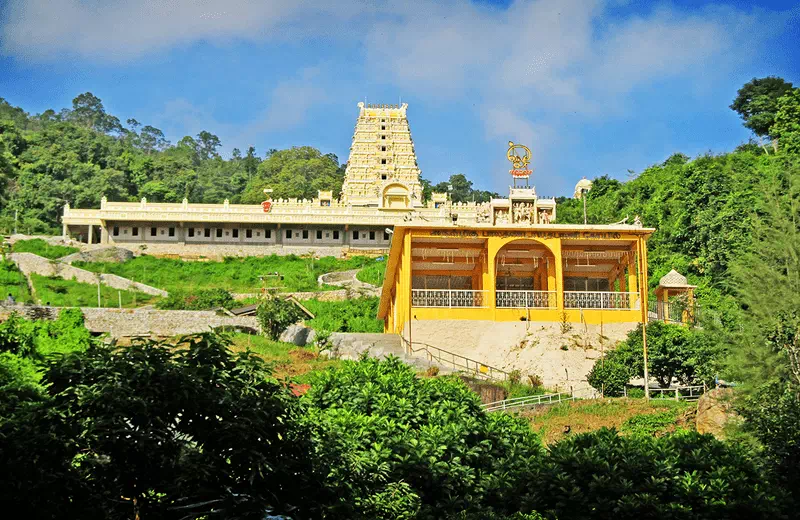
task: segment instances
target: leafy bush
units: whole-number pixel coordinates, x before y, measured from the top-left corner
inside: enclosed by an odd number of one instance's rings
[[[673,412],[666,411],[660,413],[639,415],[633,416],[626,420],[621,429],[622,432],[634,435],[641,435],[652,436],[663,431],[668,427],[675,424],[675,416]]]
[[[207,310],[221,307],[228,309],[234,307],[236,303],[231,294],[227,291],[223,289],[204,289],[193,293],[181,292],[173,292],[167,297],[160,300],[156,303],[156,307],[160,309],[183,310]]]
[[[754,434],[763,447],[767,460],[774,469],[778,479],[782,481],[785,488],[793,492],[796,500],[800,500],[800,428],[800,389],[780,382],[775,382],[763,386],[739,405],[738,410],[745,418],[744,429]]]
[[[85,351],[93,342],[91,335],[85,327],[82,313],[77,309],[63,309],[57,320],[51,321],[42,320],[38,321],[27,320],[14,314],[0,324],[0,423],[5,415],[14,411],[28,401],[39,401],[44,390],[38,383],[41,377],[42,365],[54,354],[60,354]]]
[[[9,260],[2,259],[0,262],[0,288],[0,301],[5,300],[9,294],[19,303],[29,301],[30,299],[30,294],[25,276],[19,270],[15,263]]]
[[[300,309],[290,300],[279,297],[269,297],[257,308],[257,316],[264,332],[270,339],[277,340],[282,332],[291,325],[301,320],[303,315]]]
[[[633,372],[631,367],[619,361],[615,355],[606,355],[604,360],[598,360],[587,375],[587,380],[590,385],[601,393],[604,397],[618,397],[623,395],[625,386],[631,379]]]
[[[37,406],[27,407],[0,421],[0,483],[0,502],[25,518],[204,518],[211,514],[225,518],[262,518],[270,514],[290,514],[299,518],[318,517],[311,484],[314,480],[309,433],[300,422],[298,402],[283,385],[274,380],[263,362],[249,354],[231,355],[223,338],[211,334],[184,338],[177,346],[149,342],[115,350],[96,348],[49,362],[42,381],[48,395]]]
[[[364,359],[359,362],[344,362],[340,368],[319,373],[302,399],[310,408],[305,420],[318,427],[318,462],[326,473],[324,486],[334,501],[327,516],[336,519],[399,518],[439,519],[465,512],[471,514],[491,511],[507,513],[517,512],[517,504],[511,499],[516,489],[530,479],[542,454],[541,444],[525,422],[505,414],[483,414],[478,397],[456,378],[417,378],[412,369],[396,358],[383,361]],[[375,505],[381,503],[385,516],[376,516]]]
[[[743,449],[694,432],[684,432],[657,438],[642,435],[620,436],[614,430],[602,429],[595,432],[572,436],[551,446],[534,479],[528,482],[520,503],[522,511],[533,509],[560,520],[613,518],[621,520],[647,518],[734,519],[769,519],[782,514],[782,492],[768,481],[755,460]]]
[[[308,300],[303,303],[316,317],[311,320],[307,320],[306,324],[313,328],[327,330],[334,332],[372,332],[379,333],[383,332],[383,322],[376,317],[380,298],[374,297],[364,297],[337,301],[322,301],[315,299]]]
[[[649,373],[663,387],[668,387],[675,377],[682,384],[712,382],[722,361],[723,352],[710,333],[697,329],[660,322],[652,322],[647,328]],[[597,361],[587,377],[591,385],[599,391],[604,391],[607,396],[621,396],[624,385],[633,377],[644,377],[642,333],[641,324],[635,329],[629,333],[626,340],[622,342],[602,359]]]
[[[79,248],[57,245],[52,245],[41,239],[17,240],[12,246],[12,252],[17,253],[27,252],[35,254],[46,258],[55,259],[78,252]]]

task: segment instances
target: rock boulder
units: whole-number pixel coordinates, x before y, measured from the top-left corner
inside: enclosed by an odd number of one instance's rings
[[[292,324],[278,337],[280,341],[293,344],[299,346],[305,346],[309,341],[309,337],[313,331],[312,329],[301,324]]]
[[[724,430],[727,423],[732,420],[736,420],[738,416],[733,409],[733,389],[727,388],[717,388],[707,392],[699,399],[696,420],[696,428],[699,433],[709,433],[718,438],[724,438]]]

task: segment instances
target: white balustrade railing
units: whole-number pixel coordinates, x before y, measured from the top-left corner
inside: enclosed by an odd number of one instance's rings
[[[512,290],[498,290],[496,293],[496,308],[524,308],[551,309],[557,307],[557,293],[553,291]]]
[[[639,293],[635,292],[586,291],[566,291],[564,294],[564,309],[596,309],[619,310],[640,310]]]
[[[458,308],[479,308],[488,306],[487,291],[477,290],[455,290],[433,289],[412,289],[412,306],[417,307]]]

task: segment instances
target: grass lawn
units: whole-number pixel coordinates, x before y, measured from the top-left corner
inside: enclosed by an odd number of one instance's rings
[[[46,258],[55,259],[74,253],[78,252],[79,248],[57,245],[50,245],[45,240],[39,239],[31,239],[29,240],[21,240],[14,243],[12,247],[12,252],[17,253],[24,252],[33,253]]]
[[[25,277],[18,269],[15,263],[9,260],[2,260],[0,263],[0,300],[5,300],[10,293],[18,303],[28,302],[32,300]]]
[[[318,330],[323,330],[331,332],[370,332],[383,333],[383,321],[376,319],[379,297],[364,297],[338,301],[320,301],[316,299],[307,300],[302,303],[309,311],[315,315],[314,319],[306,320],[306,325]]]
[[[82,283],[72,280],[66,280],[58,278],[53,278],[32,274],[31,279],[37,298],[42,304],[49,304],[54,306],[77,307],[97,307],[97,285]],[[121,294],[122,306],[129,308],[155,302],[158,297],[134,291],[120,291],[116,289],[101,285],[101,307],[118,307],[119,294]]]
[[[371,284],[380,287],[383,285],[385,275],[386,265],[385,257],[380,257],[367,264],[366,266],[357,273],[356,277],[359,281]]]
[[[692,422],[683,418],[685,413],[697,405],[695,403],[662,399],[652,400],[648,403],[645,399],[615,398],[617,399],[599,399],[575,401],[541,408],[531,411],[522,412],[521,415],[530,421],[532,428],[540,433],[545,443],[549,444],[563,438],[565,426],[569,426],[572,434],[592,431],[604,427],[614,427],[623,434],[661,435],[682,428],[690,429],[694,427]]]
[[[287,292],[335,289],[335,287],[318,287],[317,278],[323,273],[361,268],[375,261],[366,257],[353,257],[346,260],[329,257],[314,259],[292,255],[283,256],[273,255],[261,257],[233,258],[211,262],[193,262],[142,255],[124,263],[75,262],[75,266],[95,272],[111,273],[169,291],[181,290],[186,292],[203,289],[221,288],[233,293],[257,293],[264,285],[259,276],[279,272],[283,278],[273,277],[266,278],[266,286],[278,287]]]
[[[324,370],[339,365],[341,361],[329,359],[318,355],[309,347],[300,347],[290,344],[271,340],[263,336],[238,333],[233,335],[233,344],[230,349],[236,352],[250,350],[269,362],[274,363],[275,376],[282,378],[288,378],[303,384],[310,382],[313,372]]]

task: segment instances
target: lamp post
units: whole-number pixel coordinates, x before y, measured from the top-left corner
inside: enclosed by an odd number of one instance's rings
[[[587,213],[586,202],[586,198],[588,191],[586,188],[582,188],[581,191],[581,196],[583,204],[584,225],[587,225]]]

